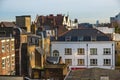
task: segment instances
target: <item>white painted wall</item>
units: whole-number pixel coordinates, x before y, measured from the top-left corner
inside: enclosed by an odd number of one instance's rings
[[[100,41],[98,42],[51,42],[51,56],[53,56],[52,52],[55,50],[58,50],[59,52],[59,54],[62,58],[63,62],[65,62],[65,59],[72,59],[72,66],[69,66],[69,68],[74,68],[72,67],[79,68],[89,68],[96,67],[110,69],[114,69],[115,67],[115,48],[114,48],[115,46],[113,41]],[[111,50],[111,55],[103,55],[103,48],[111,48],[112,52]],[[103,66],[103,59],[111,59],[111,64],[113,65],[109,66]],[[98,65],[96,66],[90,66],[90,59],[95,59],[93,58],[98,59]],[[77,55],[77,48],[84,48],[85,50],[85,55]],[[85,66],[78,66],[77,63],[77,59],[85,59]],[[90,48],[97,48],[98,54],[96,55],[90,55]],[[72,55],[64,55],[65,53],[65,48],[72,48]],[[88,47],[87,45],[88,43]]]

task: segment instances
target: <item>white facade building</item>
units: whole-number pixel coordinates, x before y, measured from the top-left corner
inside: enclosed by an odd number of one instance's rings
[[[109,69],[114,69],[115,67],[115,46],[114,41],[112,41],[106,36],[102,34],[104,33],[102,33],[97,30],[93,29],[94,30],[90,29],[85,30],[87,29],[80,30],[82,29],[78,29],[74,30],[71,30],[68,32],[57,38],[59,39],[51,42],[51,56],[61,56],[64,63],[65,63],[69,65],[69,69],[74,69],[91,68],[95,67]],[[88,37],[90,34],[91,38],[92,39],[87,39],[89,38],[85,36],[87,35]],[[96,32],[97,32],[96,34],[92,34]],[[77,36],[76,38],[74,37]],[[69,35],[69,39],[68,37]],[[93,36],[95,37],[92,37]],[[100,37],[101,36],[103,37]]]

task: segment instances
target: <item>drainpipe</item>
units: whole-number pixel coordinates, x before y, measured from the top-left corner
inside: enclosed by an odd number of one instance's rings
[[[87,63],[87,69],[88,67],[88,44],[86,44],[87,49],[86,47],[87,51],[86,49],[87,53],[87,61],[86,59]]]
[[[21,49],[22,43],[20,41],[19,53],[19,73],[21,76]],[[21,39],[21,38],[20,37],[20,39]]]
[[[112,63],[112,67],[111,68],[115,67],[113,66],[115,63],[114,64],[115,60],[114,59],[116,58],[114,58],[113,57],[115,57],[115,54],[113,54],[113,49],[114,45],[112,43]],[[113,63],[113,59],[114,61]]]

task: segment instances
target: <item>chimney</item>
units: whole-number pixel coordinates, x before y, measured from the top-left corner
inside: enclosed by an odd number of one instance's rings
[[[55,28],[55,40],[59,39],[58,38],[58,29],[57,31],[58,27],[57,25]]]

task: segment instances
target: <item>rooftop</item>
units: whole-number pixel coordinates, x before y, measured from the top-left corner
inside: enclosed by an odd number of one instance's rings
[[[110,36],[109,38],[107,35],[100,31],[96,29],[90,28],[91,29],[86,28],[88,29],[73,29],[69,31],[67,31],[61,35],[59,36],[58,37],[57,41],[65,41],[67,40],[65,39],[70,39],[66,41],[110,41],[112,40]]]

